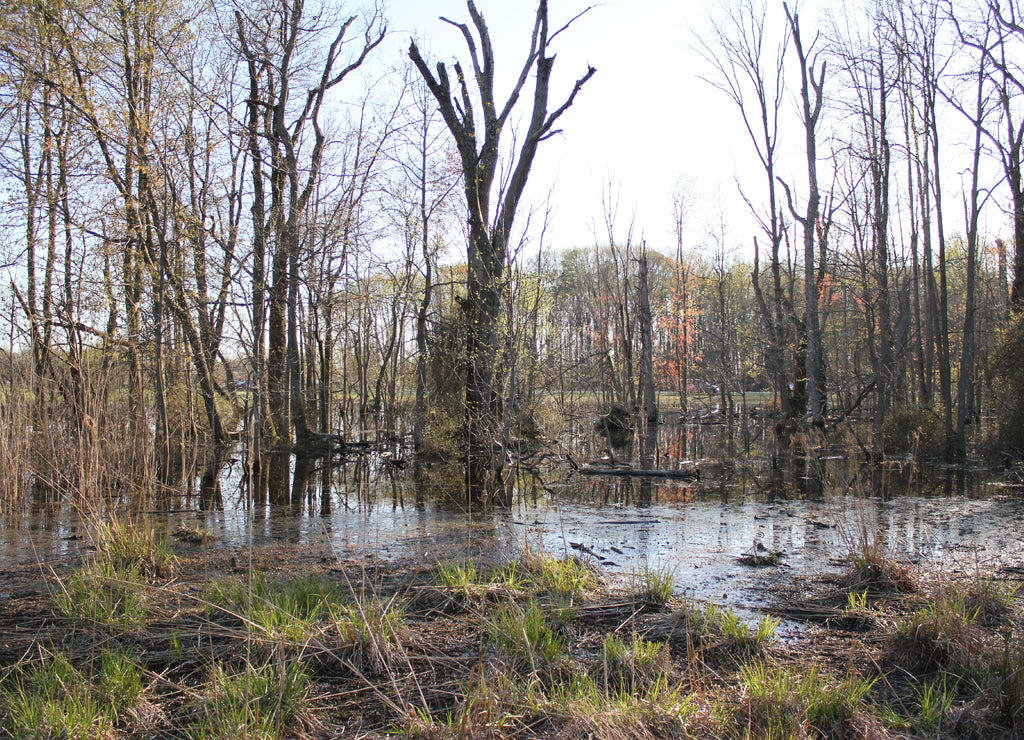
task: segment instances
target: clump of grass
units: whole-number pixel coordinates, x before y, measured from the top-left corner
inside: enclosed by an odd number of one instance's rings
[[[1004,644],[992,677],[995,709],[998,720],[1006,728],[1018,731],[1024,730],[1024,644],[1012,641],[1008,630],[1004,637]]]
[[[743,621],[732,610],[720,610],[719,627],[726,642],[727,649],[732,653],[747,654],[757,654],[775,642],[777,629],[781,622],[778,618],[768,615],[759,620],[753,628]]]
[[[939,680],[922,684],[915,690],[915,701],[913,713],[908,716],[896,711],[893,707],[885,707],[882,712],[883,718],[887,725],[899,731],[922,735],[927,734],[938,737],[941,733],[943,720],[947,717],[956,697],[955,692],[948,689],[946,677],[944,676]]]
[[[321,638],[328,649],[328,654],[360,672],[369,671],[377,674],[389,671],[403,654],[401,638],[405,623],[405,614],[395,599],[385,601],[374,595],[341,607],[331,609],[330,621],[331,629],[328,634],[336,635],[340,644],[326,638]]]
[[[413,737],[432,738],[499,738],[515,736],[517,728],[517,713],[509,710],[519,704],[513,694],[514,686],[512,679],[502,674],[489,679],[481,667],[476,667],[463,688],[464,700],[455,711],[447,713],[441,721],[421,716],[419,722],[413,725],[414,731],[407,734]]]
[[[652,740],[656,738],[691,737],[686,725],[696,710],[695,702],[679,684],[671,681],[667,672],[652,671],[651,679],[632,686],[610,686],[585,671],[563,671],[542,682],[533,675],[524,676],[504,668],[489,676],[482,662],[475,667],[459,693],[464,699],[450,711],[432,714],[422,709],[410,713],[399,733],[405,736],[432,740],[444,738],[577,737],[627,738],[631,740]],[[662,653],[663,647],[638,641],[609,646],[614,660],[623,659],[639,645],[639,654],[651,656]]]
[[[696,736],[689,725],[697,710],[695,697],[671,676],[671,660],[666,646],[638,638],[628,641],[611,642],[612,638],[605,641],[605,662],[623,667],[630,663],[638,671],[631,682],[624,673],[605,677],[599,682],[585,672],[576,671],[566,672],[552,686],[536,687],[529,703],[527,715],[547,719],[551,724],[560,725],[557,737],[589,737],[647,739]]]
[[[578,598],[599,585],[600,577],[593,566],[575,557],[559,559],[546,555],[527,552],[522,561],[521,575],[526,585],[562,598]]]
[[[940,594],[925,607],[898,621],[889,639],[889,656],[891,661],[915,673],[942,671],[961,672],[983,668],[987,652],[980,632],[973,620],[974,613],[968,611],[962,594],[947,591]]]
[[[1020,589],[1020,585],[1013,585],[990,578],[978,577],[968,584],[964,592],[964,606],[967,613],[973,615],[973,620],[983,627],[994,628],[1003,626],[1006,622],[1011,610],[1012,601]]]
[[[275,640],[302,642],[308,638],[321,616],[325,614],[327,605],[337,597],[333,588],[319,581],[309,579],[271,580],[257,573],[249,583],[236,579],[214,582],[208,586],[205,597],[212,610],[226,613],[242,620],[249,630],[261,636]]]
[[[862,528],[859,538],[851,547],[847,558],[850,563],[850,570],[842,579],[844,586],[850,591],[868,592],[873,595],[881,595],[893,593],[915,593],[920,590],[914,567],[901,561],[889,551],[881,537],[877,535],[869,535],[866,528]]]
[[[733,720],[737,736],[745,737],[811,738],[822,737],[851,737],[868,735],[866,726],[874,722],[863,704],[874,683],[854,676],[849,676],[838,681],[826,679],[813,667],[801,675],[783,668],[757,663],[743,666],[740,675],[746,686],[746,693]]]
[[[579,597],[600,584],[600,576],[592,566],[575,557],[560,559],[545,554],[527,551],[520,560],[498,567],[486,569],[471,560],[463,562],[451,561],[439,563],[434,570],[434,581],[439,587],[452,590],[463,599],[486,594],[516,592],[528,589],[571,600]]]
[[[845,611],[849,613],[856,614],[860,613],[868,609],[868,592],[864,590],[862,591],[851,591],[847,592]]]
[[[519,574],[519,565],[514,561],[504,566],[485,569],[470,559],[464,562],[449,561],[439,563],[434,570],[434,582],[438,587],[452,591],[458,598],[465,600],[482,596],[496,597],[507,596],[523,589],[526,585]]]
[[[519,663],[525,663],[535,672],[542,668],[553,666],[565,651],[565,641],[553,628],[552,622],[548,614],[536,600],[530,600],[524,605],[512,603],[499,606],[489,625],[490,639],[502,648]]]
[[[463,563],[451,561],[438,563],[433,572],[434,581],[440,587],[452,589],[464,596],[468,596],[475,586],[484,582],[483,574],[472,560]]]
[[[147,616],[147,581],[137,567],[117,569],[113,561],[101,560],[76,570],[58,581],[53,594],[53,599],[57,612],[68,619],[124,629],[135,627],[141,624]]]
[[[712,650],[724,657],[747,658],[762,653],[775,642],[777,629],[782,620],[772,616],[765,616],[752,628],[731,610],[709,603],[702,608],[690,603],[682,606],[676,616],[676,625],[669,637],[671,641],[682,644],[685,649]]]
[[[128,628],[138,626],[146,619],[151,599],[149,585],[159,578],[169,575],[176,560],[165,540],[155,538],[153,531],[140,529],[122,521],[113,521],[102,526],[96,539],[94,554],[82,567],[57,580],[53,593],[54,603],[59,614],[69,619],[86,621],[110,627]]]
[[[325,667],[341,662],[357,670],[383,671],[389,667],[400,650],[400,638],[405,616],[396,599],[384,601],[372,594],[353,599],[345,596],[333,585],[314,579],[270,580],[259,574],[248,584],[237,580],[215,583],[208,589],[207,598],[211,609],[241,621],[251,638],[293,654],[299,652]]]
[[[216,663],[211,669],[206,690],[189,729],[191,737],[207,740],[232,740],[236,738],[256,738],[260,740],[275,740],[291,735],[290,731],[304,719],[310,691],[309,675],[300,661],[271,661],[261,665],[246,663],[236,670]]]
[[[176,559],[165,538],[157,538],[152,529],[143,529],[127,521],[115,520],[101,526],[95,542],[97,561],[109,563],[116,571],[123,572],[137,571],[150,581],[169,576],[173,570]]]
[[[633,695],[645,691],[663,679],[670,673],[672,664],[670,647],[665,643],[646,640],[638,636],[627,642],[612,633],[604,639],[602,647],[602,674],[605,686],[613,693],[625,692]]]
[[[141,669],[128,657],[116,651],[102,655],[90,675],[76,667],[67,656],[58,654],[16,669],[0,688],[0,704],[4,720],[1,725],[14,737],[59,738],[112,737],[118,721],[138,703],[143,691],[143,675]]]
[[[647,566],[635,579],[635,599],[647,605],[658,607],[664,606],[672,597],[676,584],[675,573],[671,568],[665,567],[654,569]]]

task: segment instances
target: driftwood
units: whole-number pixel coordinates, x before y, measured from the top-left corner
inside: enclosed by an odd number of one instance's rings
[[[589,466],[585,465],[579,467],[578,472],[585,475],[598,475],[613,476],[681,479],[695,480],[700,478],[700,469],[696,466],[678,469],[651,469],[635,468],[627,466],[605,467]]]

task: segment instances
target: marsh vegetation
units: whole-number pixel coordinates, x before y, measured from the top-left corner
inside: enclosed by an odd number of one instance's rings
[[[257,738],[382,737],[462,738],[561,737],[630,738],[1011,737],[1024,729],[1024,611],[1017,580],[977,572],[958,578],[905,565],[869,543],[845,553],[842,574],[790,580],[791,593],[753,623],[717,606],[677,599],[666,573],[645,571],[613,587],[591,563],[528,549],[497,563],[458,559],[422,565],[340,560],[297,547],[213,550],[194,545],[170,547],[139,528],[108,528],[99,535],[96,551],[76,566],[37,575],[29,591],[4,602],[0,715],[5,735],[14,738]],[[804,628],[781,639],[776,628],[799,610]]]

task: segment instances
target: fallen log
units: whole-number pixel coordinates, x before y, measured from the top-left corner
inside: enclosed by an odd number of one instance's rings
[[[583,465],[579,467],[578,472],[585,475],[594,475],[682,479],[695,480],[700,478],[700,468],[696,466],[678,469],[653,469],[635,468],[626,466],[604,467]]]

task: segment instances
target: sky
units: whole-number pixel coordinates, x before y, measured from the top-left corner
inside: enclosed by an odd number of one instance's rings
[[[687,180],[698,197],[684,230],[684,247],[710,253],[719,243],[731,259],[752,259],[754,238],[762,233],[739,191],[763,208],[764,174],[735,103],[706,80],[715,74],[695,48],[706,34],[710,17],[726,0],[549,0],[552,29],[591,7],[554,41],[555,63],[550,108],[558,107],[590,63],[597,71],[559,122],[563,134],[541,144],[525,197],[542,212],[550,202],[551,215],[543,247],[559,249],[608,243],[603,192],[614,194],[615,240],[624,244],[631,223],[634,243],[643,237],[651,248],[673,254],[676,241],[672,211],[672,191]],[[396,66],[406,55],[410,39],[415,38],[428,61],[469,60],[461,33],[438,17],[470,23],[465,0],[388,0],[389,37],[378,58]],[[491,31],[499,80],[496,96],[504,101],[527,51],[536,5],[534,0],[475,0]],[[792,184],[798,203],[806,176],[802,126],[798,117],[795,60],[789,56],[784,71],[788,88],[783,99],[779,174]],[[943,119],[946,166],[942,179],[950,191],[950,208],[960,207],[954,183],[965,183],[970,136],[959,113]],[[799,10],[805,43],[828,24],[829,0],[793,0],[789,5]],[[995,207],[983,214],[982,231],[1005,232],[1006,216]],[[785,22],[780,1],[769,0],[768,32],[782,32]],[[833,64],[826,82],[827,96],[841,95],[844,79]],[[841,128],[846,124],[837,108],[825,112],[824,126]],[[858,4],[844,2],[833,7],[851,14]],[[956,213],[952,230],[962,229],[960,213]],[[774,48],[767,48],[764,56],[774,57]],[[986,180],[996,182],[995,171]]]
[[[615,240],[624,242],[631,222],[634,241],[642,237],[653,247],[670,251],[675,245],[671,193],[681,179],[696,179],[699,189],[710,194],[690,217],[689,239],[701,240],[712,222],[721,222],[719,202],[731,214],[727,221],[730,242],[749,245],[756,230],[736,192],[735,177],[757,175],[757,167],[735,106],[698,76],[703,70],[693,49],[693,28],[699,28],[707,12],[701,0],[612,0],[595,5],[554,41],[556,59],[550,108],[560,105],[590,63],[597,71],[559,122],[563,134],[542,144],[531,174],[528,198],[540,208],[549,195],[553,213],[546,235],[549,247],[564,248],[608,242],[602,194],[611,192],[617,202]],[[415,37],[429,60],[468,59],[460,32],[438,18],[470,22],[464,0],[390,0],[387,10],[391,35],[382,56],[403,54]],[[527,49],[536,5],[530,0],[476,0],[491,32],[499,76],[517,74]],[[550,0],[552,28],[557,28],[588,6],[579,0]],[[503,100],[512,81],[506,81],[496,94]]]

